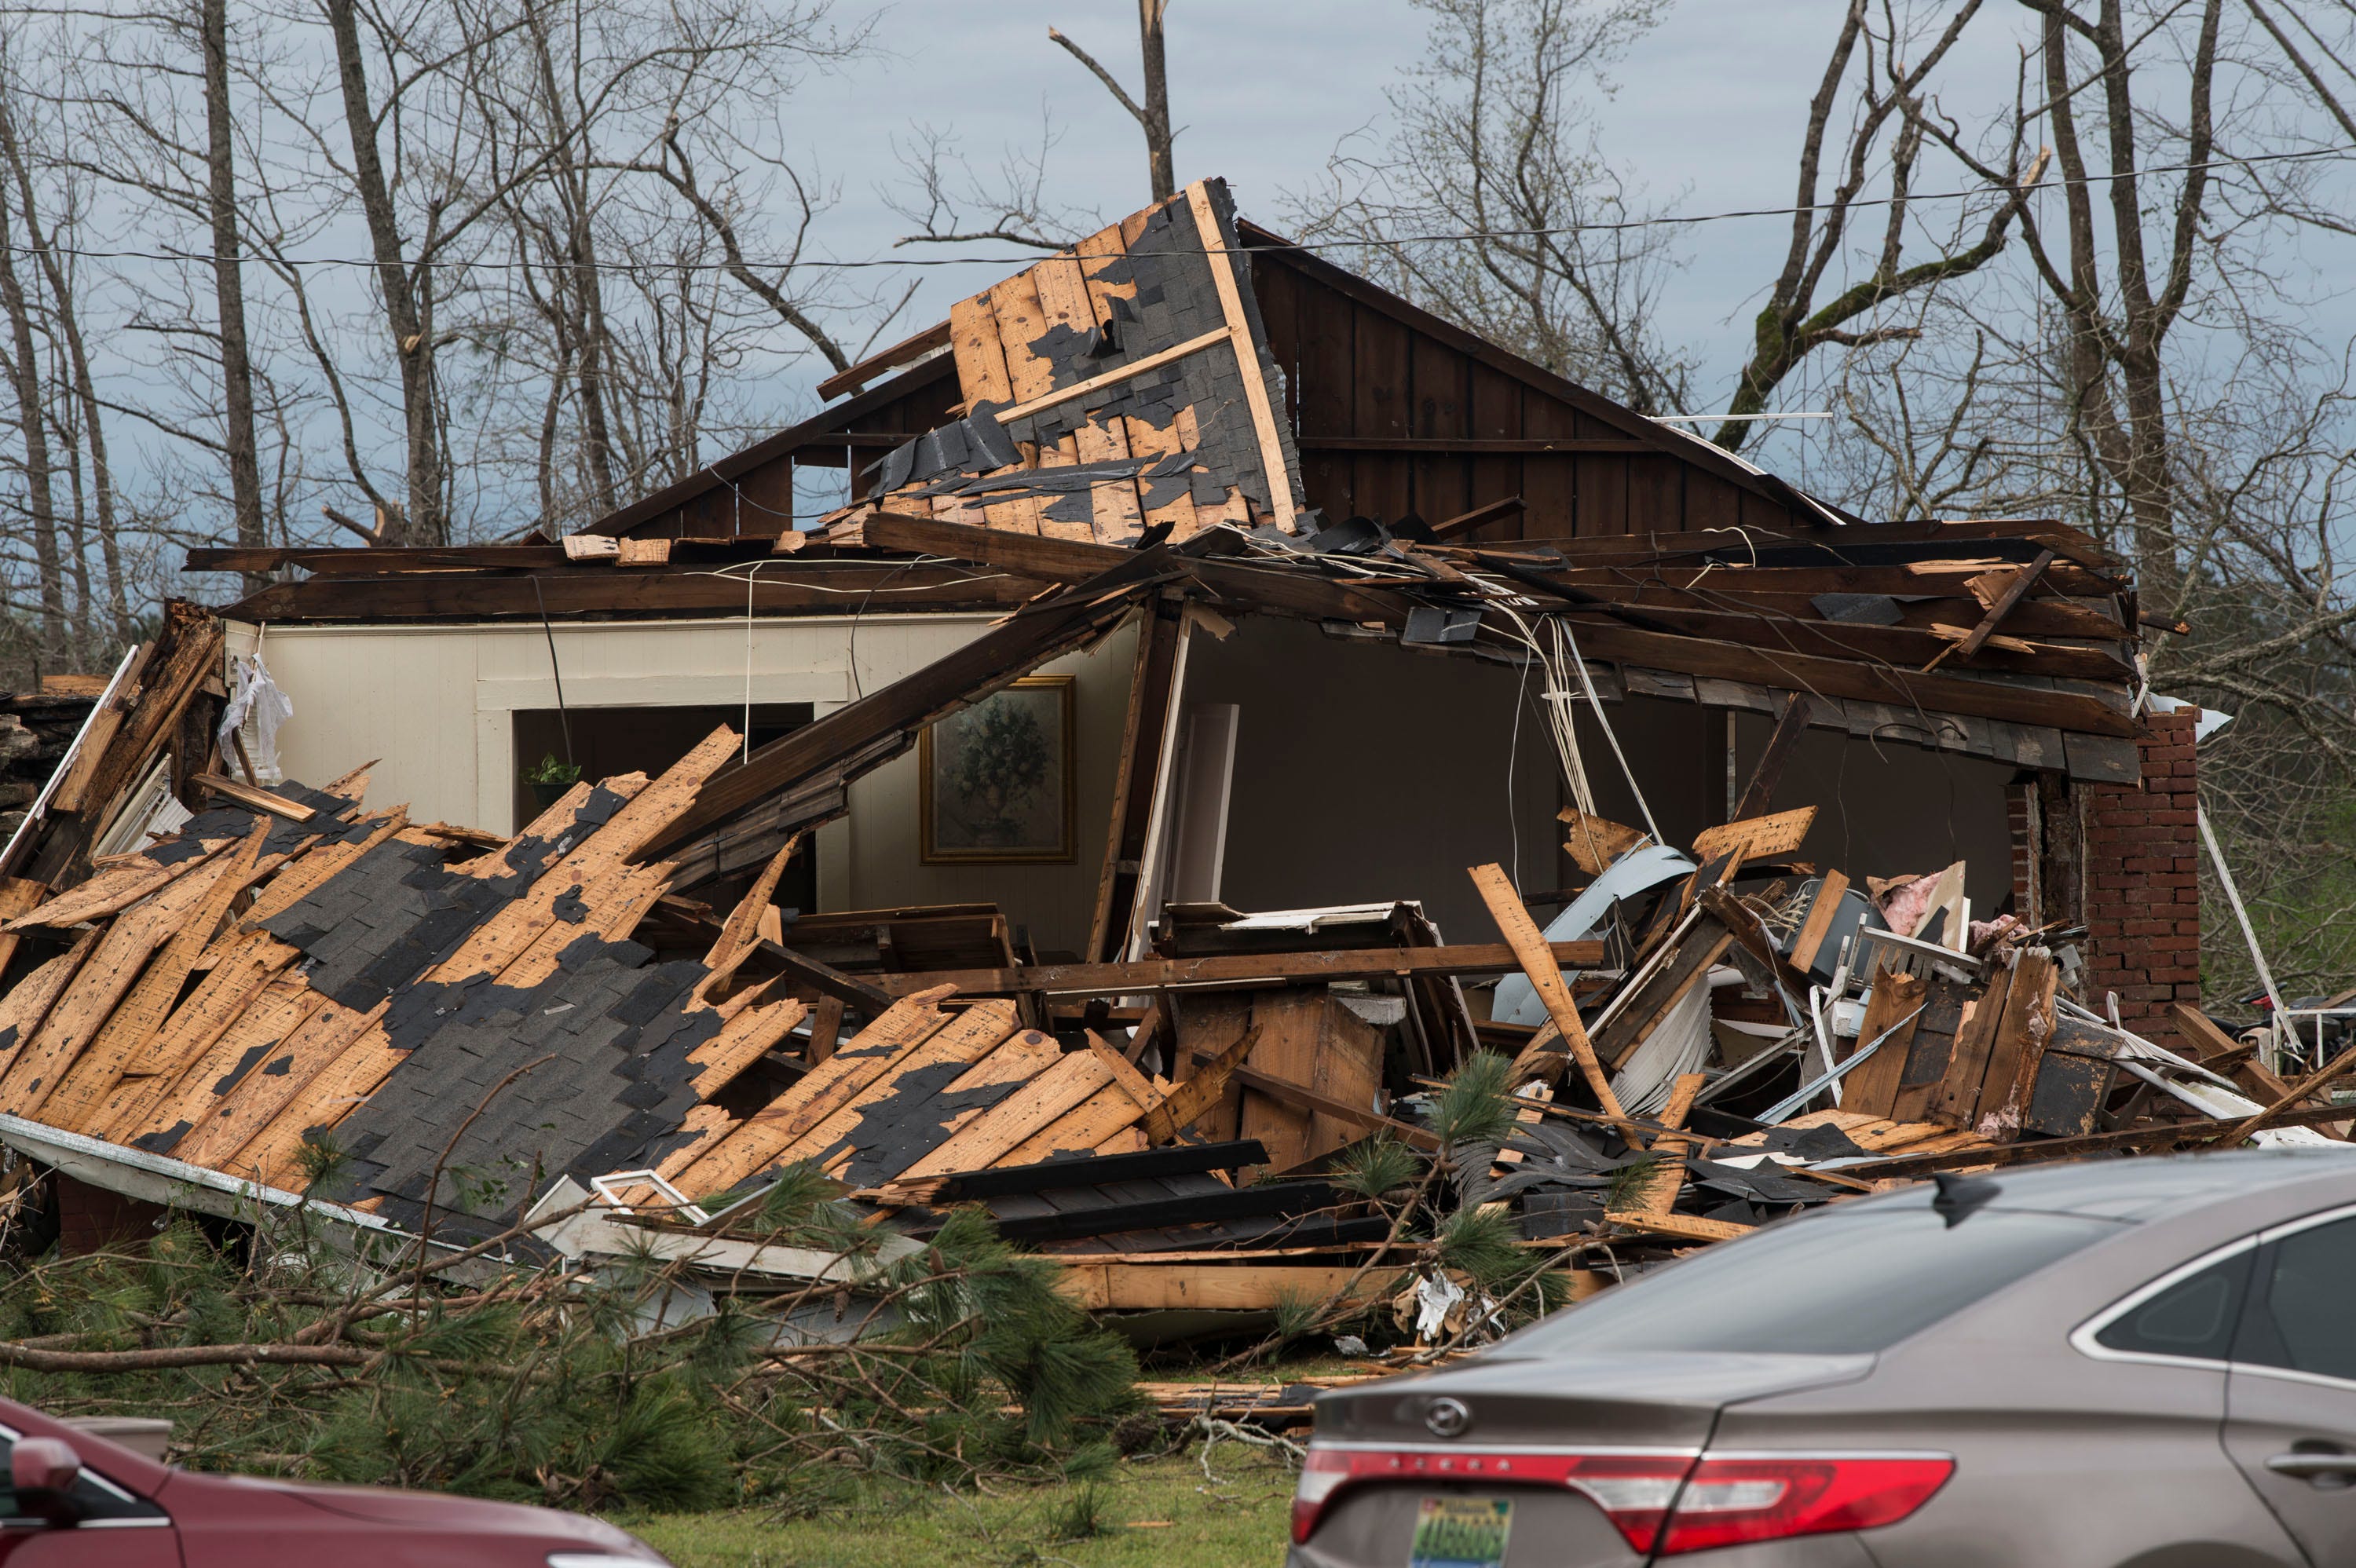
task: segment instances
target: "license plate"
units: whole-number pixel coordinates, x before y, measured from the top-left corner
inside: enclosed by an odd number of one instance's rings
[[[1426,1498],[1421,1500],[1412,1541],[1408,1568],[1502,1568],[1511,1527],[1512,1500],[1505,1499],[1453,1498]]]

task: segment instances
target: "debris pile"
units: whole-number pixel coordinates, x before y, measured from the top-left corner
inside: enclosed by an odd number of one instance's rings
[[[575,785],[510,837],[368,804],[366,766],[316,789],[273,779],[236,721],[262,680],[258,660],[227,663],[222,623],[186,604],[112,677],[0,858],[0,1141],[34,1161],[152,1201],[324,1214],[348,1230],[595,1272],[659,1256],[699,1303],[757,1289],[790,1302],[780,1334],[853,1338],[891,1315],[809,1303],[865,1289],[827,1253],[776,1239],[761,1195],[811,1181],[903,1259],[978,1215],[1056,1264],[1066,1302],[1117,1317],[1140,1342],[1393,1322],[1413,1355],[1466,1342],[1664,1256],[1887,1181],[2034,1157],[2345,1136],[2326,1064],[2296,1082],[2190,1005],[2199,928],[2190,860],[2156,870],[2191,909],[2148,953],[2169,988],[2114,1008],[2087,942],[2140,871],[2099,805],[2143,788],[2160,705],[2138,673],[2146,619],[2126,571],[2085,533],[2042,519],[1865,524],[1699,441],[1608,402],[1237,221],[1223,186],[1203,182],[958,304],[948,322],[833,378],[849,402],[566,540],[427,549],[198,551],[192,568],[282,574],[231,613],[347,639],[397,621],[473,672],[528,645],[573,748],[555,625],[680,616],[675,636],[608,641],[594,662],[614,707],[680,688],[755,698],[756,624],[847,623],[844,677],[765,744],[698,717],[680,761]],[[1087,745],[1061,734],[1066,782],[1038,882],[915,847],[877,879],[905,908],[792,909],[819,830],[944,720],[1119,635],[1134,652]],[[1539,892],[1492,863],[1544,816],[1464,810],[1447,783],[1354,777],[1302,742],[1245,791],[1229,678],[1309,643],[1365,655],[1364,688],[1269,709],[1411,752],[1465,694],[1511,692],[1510,743],[1556,752],[1568,886]],[[1966,861],[1919,860],[1903,816],[1850,867],[1804,853],[1819,806],[1847,810],[1837,772],[1784,781],[1807,731],[1837,755],[1904,746],[1955,762],[1987,824],[2018,803],[2019,887],[1966,887]],[[1348,878],[1240,909],[1220,901],[1230,805],[1254,792]],[[1690,781],[1698,731],[1730,785],[1699,833],[1663,834],[1622,740],[1650,741],[1650,778]],[[849,507],[792,529],[792,470],[824,447],[857,469]],[[871,685],[856,637],[871,609],[941,635]],[[1642,827],[1599,810],[1580,734],[1609,744]],[[1024,928],[1049,861],[1072,954],[1036,952]],[[466,755],[522,709],[417,720]],[[709,656],[684,688],[629,663],[656,641]],[[1738,795],[1734,716],[1772,731]],[[455,705],[541,687],[513,661]],[[2165,806],[2191,821],[2190,732]],[[2148,1037],[2158,1000],[2174,1000],[2176,1049]],[[1447,665],[1415,704],[1383,685]],[[466,775],[477,802],[514,781]]]

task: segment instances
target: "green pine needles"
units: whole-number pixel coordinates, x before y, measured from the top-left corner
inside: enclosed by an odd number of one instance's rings
[[[420,1488],[584,1509],[689,1510],[765,1502],[803,1512],[849,1499],[869,1475],[963,1487],[991,1477],[1084,1477],[1109,1467],[1111,1427],[1138,1405],[1134,1354],[1057,1295],[1058,1267],[1006,1244],[980,1211],[956,1211],[928,1243],[884,1262],[886,1232],[866,1226],[815,1172],[791,1170],[745,1209],[734,1234],[825,1253],[838,1265],[818,1283],[698,1278],[648,1256],[584,1275],[557,1261],[457,1285],[418,1275],[410,1254],[350,1255],[348,1242],[273,1216],[216,1239],[186,1222],[118,1253],[0,1269],[0,1392],[59,1413],[155,1413],[176,1420],[177,1459],[192,1467]]]

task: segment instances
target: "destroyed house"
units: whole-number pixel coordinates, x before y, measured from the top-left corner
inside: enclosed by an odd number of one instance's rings
[[[2085,916],[2084,791],[2141,784],[2129,699],[2136,608],[2124,571],[2071,529],[2042,523],[1861,525],[1705,441],[1636,415],[1231,217],[1212,181],[958,304],[948,321],[830,379],[832,408],[614,515],[572,542],[453,550],[197,551],[196,565],[284,568],[289,576],[230,610],[233,649],[257,636],[302,716],[286,732],[289,771],[316,778],[380,756],[379,782],[425,816],[504,833],[532,815],[527,767],[570,746],[585,776],[664,766],[723,720],[768,745],[967,646],[1048,583],[1076,581],[1151,532],[1179,552],[1217,523],[1294,540],[1281,564],[1216,565],[1243,587],[1193,594],[1217,628],[1171,603],[1052,643],[1044,662],[980,671],[1047,680],[1059,825],[1001,854],[931,843],[942,807],[913,744],[854,763],[779,901],[809,912],[994,901],[1041,952],[1094,960],[1143,949],[1138,888],[1149,831],[1180,896],[1257,911],[1420,898],[1447,932],[1483,925],[1460,868],[1496,858],[1533,891],[1570,882],[1554,819],[1569,800],[1518,626],[1563,611],[1628,763],[1620,768],[1584,701],[1568,717],[1606,817],[1634,818],[1630,775],[1669,842],[1724,819],[1791,692],[1809,695],[1808,728],[1784,763],[1787,797],[1826,806],[1800,857],[1911,870],[1965,860],[1977,909]],[[852,506],[814,529],[791,515],[795,466],[848,464]],[[1476,618],[1444,577],[1469,569],[1523,594]],[[709,871],[748,876],[783,825],[718,845]],[[971,408],[989,407],[1010,464],[970,449]],[[1973,639],[2007,584],[2053,552],[1988,635]],[[913,475],[942,460],[946,434],[980,471]],[[1407,604],[1385,577],[1446,601]]]
[[[957,304],[948,321],[828,380],[829,409],[563,540],[437,549],[198,549],[192,569],[273,572],[272,584],[141,651],[9,854],[11,989],[0,1008],[0,1132],[62,1169],[223,1172],[282,1193],[301,1189],[323,1138],[347,1159],[321,1193],[379,1222],[419,1223],[442,1202],[488,1226],[559,1177],[701,1201],[806,1157],[889,1207],[973,1197],[1044,1242],[1156,1231],[1160,1248],[1349,1236],[1312,1162],[1394,1118],[1379,1109],[1483,1046],[1564,1060],[1566,990],[1512,991],[1561,964],[1583,1001],[1625,981],[1594,1041],[1647,1112],[1665,1104],[1673,1062],[1644,1066],[1648,1029],[1735,978],[1751,984],[1703,1019],[1782,1034],[1786,999],[1867,974],[1865,872],[1911,892],[1933,974],[1996,916],[2071,955],[2079,987],[2153,1034],[2198,996],[2190,714],[2147,711],[2134,670],[2142,627],[2127,572],[2085,534],[2047,520],[1869,523],[1467,334],[1232,215],[1223,187],[1205,181]],[[2094,1133],[2112,1083],[2106,1059],[2062,1051],[2015,1086],[1985,1055],[1945,1100],[1895,1046],[1866,1097],[1911,1127]],[[273,758],[222,752],[187,715],[250,683],[256,654],[294,704]],[[1018,1172],[1081,1151],[1130,1159],[1159,1196],[1114,1198]],[[1652,914],[1588,921],[1583,889],[1644,869]],[[797,518],[796,467],[842,470],[844,504]],[[444,1167],[523,1162],[462,1202],[437,1190]],[[1722,901],[1739,894],[1789,916],[1753,933]],[[1248,1168],[1301,1174],[1264,1191],[1220,1174]]]

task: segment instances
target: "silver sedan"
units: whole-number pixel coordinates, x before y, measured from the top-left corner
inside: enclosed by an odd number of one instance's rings
[[[1708,1568],[2315,1568],[2356,1563],[2356,1150],[2289,1148],[2008,1169],[1847,1201],[1709,1248],[1530,1327],[1452,1368],[1323,1394],[1295,1507],[1291,1568],[1628,1568],[1669,1558]]]

